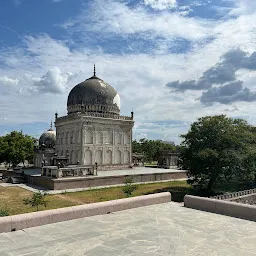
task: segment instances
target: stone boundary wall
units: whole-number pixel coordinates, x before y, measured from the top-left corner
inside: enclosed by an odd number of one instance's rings
[[[237,203],[228,201],[224,201],[216,199],[199,197],[198,196],[186,195],[184,198],[184,206],[190,208],[215,213],[243,219],[254,221],[256,221],[256,206],[244,204]]]
[[[252,194],[256,194],[256,188],[254,189],[252,189],[241,191],[230,193],[225,193],[225,194],[212,197],[210,198],[223,200],[227,199],[228,200],[233,198],[237,198],[243,196]]]
[[[171,201],[171,194],[167,192],[160,193],[154,194],[135,197],[102,202],[97,203],[80,205],[71,207],[60,208],[58,209],[35,212],[17,215],[2,217],[0,217],[0,233],[21,230],[27,228],[48,224],[65,221],[92,216],[105,214],[113,212],[155,204],[165,203]]]
[[[129,175],[107,176],[95,176],[77,177],[63,178],[53,179],[48,177],[36,176],[30,176],[28,182],[34,185],[40,186],[52,190],[60,190],[80,188],[86,188],[103,186],[114,185],[124,184],[127,177],[132,177],[134,182],[137,183],[150,182],[176,179],[180,179],[187,178],[187,171],[179,171],[177,172],[159,173],[155,173],[133,174]]]

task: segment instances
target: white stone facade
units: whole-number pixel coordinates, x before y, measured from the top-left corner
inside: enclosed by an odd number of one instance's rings
[[[55,122],[56,130],[56,148],[55,152],[60,156],[69,156],[69,164],[77,164],[78,160],[81,165],[93,165],[97,162],[99,169],[113,169],[120,166],[129,166],[132,162],[132,129],[134,122],[132,117],[117,116],[109,117],[109,115],[99,114],[94,115],[89,113],[74,113],[60,118],[56,118]]]

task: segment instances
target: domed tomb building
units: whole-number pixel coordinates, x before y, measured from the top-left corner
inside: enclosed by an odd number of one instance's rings
[[[91,166],[97,163],[98,169],[103,170],[127,168],[131,165],[132,161],[131,155],[132,145],[132,128],[134,124],[132,111],[131,116],[120,116],[120,98],[116,90],[111,86],[96,76],[95,67],[93,76],[78,84],[70,91],[67,102],[67,115],[59,118],[56,112],[55,116],[56,136],[56,152],[58,156],[65,156],[69,158],[69,164],[78,164]]]
[[[56,134],[56,133],[52,128],[52,122],[50,128],[42,134],[39,139],[38,145],[35,147],[34,162],[34,166],[37,167],[41,167],[44,165],[52,165],[53,158],[55,154]]]

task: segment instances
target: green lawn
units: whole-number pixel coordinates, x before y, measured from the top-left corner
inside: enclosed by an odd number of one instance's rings
[[[54,209],[58,208],[90,203],[99,202],[123,198],[126,198],[122,190],[122,187],[115,187],[111,188],[95,189],[85,191],[65,193],[54,195],[46,195],[47,207],[40,206],[40,210]],[[24,189],[17,187],[0,187],[0,210],[6,209],[10,215],[25,213],[35,211],[35,209],[23,203],[23,199],[32,195],[33,193]],[[187,184],[186,181],[169,181],[171,182],[154,183],[138,185],[138,189],[133,193],[133,196],[143,195],[165,191],[169,191],[173,193],[173,199],[177,201],[182,201],[185,193],[190,189],[190,185]],[[182,195],[178,197],[174,194],[177,193]]]
[[[10,215],[20,214],[35,211],[35,209],[23,203],[23,199],[32,195],[33,193],[24,189],[17,187],[0,187],[0,208],[1,210],[6,209]],[[40,210],[49,209],[53,209],[62,207],[66,207],[75,205],[75,203],[73,202],[68,201],[68,200],[49,195],[46,200],[48,201],[48,204],[46,208],[41,206],[40,205]]]
[[[77,192],[64,193],[55,195],[46,195],[47,207],[40,206],[40,210],[54,209],[58,208],[91,203],[125,198],[125,195],[122,190],[122,187],[114,187],[110,188],[96,189]],[[199,192],[194,189],[184,181],[172,181],[168,182],[142,184],[138,185],[138,189],[134,191],[133,196],[145,195],[162,192],[171,192],[173,201],[182,202],[185,195],[188,194],[204,196],[209,196],[209,194],[203,192]],[[13,215],[18,214],[35,211],[35,209],[23,203],[23,199],[32,195],[34,193],[18,187],[0,187],[0,210],[8,210],[9,215]],[[238,191],[250,188],[249,183],[241,182],[228,182],[215,187],[215,190],[219,193]]]

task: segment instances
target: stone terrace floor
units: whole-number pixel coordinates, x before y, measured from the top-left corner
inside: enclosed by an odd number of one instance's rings
[[[219,255],[223,256],[238,255],[245,256],[256,255],[256,223],[240,219],[195,210],[186,208],[180,204],[172,202],[168,203],[144,207],[103,215],[69,221],[26,229],[21,231],[0,234],[0,256],[12,255],[27,256],[37,255],[72,256],[76,255],[97,256],[129,256],[133,255],[144,256],[164,256],[171,255],[190,256],[200,255],[204,256]]]

